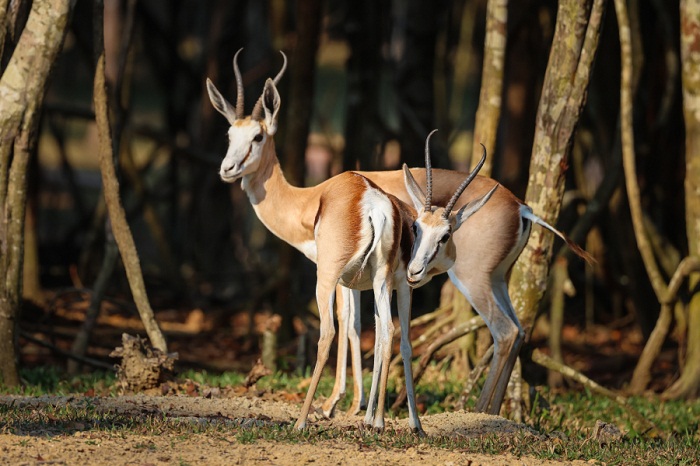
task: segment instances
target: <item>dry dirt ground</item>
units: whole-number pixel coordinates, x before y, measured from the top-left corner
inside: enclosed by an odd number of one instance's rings
[[[78,429],[59,434],[49,432],[38,423],[34,428],[16,435],[0,433],[0,464],[25,465],[63,464],[68,465],[159,465],[164,464],[243,465],[248,464],[291,465],[414,465],[550,465],[563,463],[504,455],[494,456],[442,449],[423,444],[403,450],[370,446],[346,440],[327,440],[311,443],[280,443],[260,439],[248,444],[240,444],[233,430],[229,436],[224,429],[217,435],[196,433],[185,435],[178,433],[159,435],[143,435],[123,430],[109,432]],[[160,413],[169,417],[191,419],[198,423],[209,419],[226,419],[240,425],[266,423],[291,423],[298,414],[299,404],[242,397],[215,399],[181,396],[169,397],[137,395],[109,398],[76,396],[60,397],[36,397],[0,396],[0,405],[20,407],[73,406],[77,408],[89,404],[101,412],[141,415],[145,413]],[[463,412],[422,416],[423,427],[428,435],[478,436],[495,432],[504,435],[518,435],[525,427],[496,416]],[[361,418],[340,413],[332,420],[311,419],[313,425],[351,427],[361,425]],[[407,429],[406,419],[387,421],[388,435],[391,430]],[[584,460],[566,464],[585,465]]]

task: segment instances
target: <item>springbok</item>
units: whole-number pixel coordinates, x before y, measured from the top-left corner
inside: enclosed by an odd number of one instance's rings
[[[333,322],[333,305],[337,285],[356,290],[373,289],[375,298],[376,339],[375,344],[375,364],[365,423],[379,429],[384,427],[384,408],[394,326],[391,319],[391,291],[396,288],[401,329],[401,352],[404,363],[409,411],[409,425],[414,431],[422,432],[415,404],[411,365],[412,352],[409,334],[411,299],[411,283],[418,285],[407,272],[408,260],[412,253],[414,238],[412,228],[418,215],[415,209],[383,191],[365,177],[355,172],[345,172],[323,183],[315,217],[314,232],[317,260],[317,279],[316,292],[321,323],[317,359],[305,402],[295,427],[303,429],[335,333]],[[432,256],[420,256],[412,260],[411,265],[418,270],[430,269],[432,275],[445,272],[452,264],[448,252],[455,248],[437,248]],[[450,217],[457,228],[487,202],[497,186],[475,201],[462,207],[456,214]],[[453,197],[452,205],[476,174],[480,166],[458,187]],[[413,197],[418,198],[423,194],[415,183],[410,185]],[[265,93],[276,91],[272,82],[267,81]],[[267,110],[265,96],[263,103],[266,115],[273,112]],[[449,214],[449,209],[445,208],[445,219]],[[410,170],[404,171],[410,177]]]
[[[494,339],[494,353],[487,378],[476,406],[477,410],[496,414],[502,402],[513,365],[524,338],[524,333],[519,323],[507,292],[507,274],[526,243],[532,223],[540,224],[563,238],[578,255],[586,254],[562,234],[538,217],[508,190],[501,186],[479,212],[450,237],[454,245],[455,261],[448,273],[451,280],[483,318]],[[276,87],[286,68],[286,56],[282,53],[284,61],[282,68],[272,81],[268,81],[250,116],[244,117],[243,83],[237,62],[240,49],[234,57],[233,64],[237,87],[237,101],[234,108],[207,78],[207,88],[212,105],[229,121],[229,145],[219,173],[224,182],[233,183],[239,179],[258,217],[271,232],[300,251],[313,262],[317,262],[317,248],[314,233],[321,195],[327,183],[334,183],[333,178],[315,187],[300,188],[289,185],[284,177],[276,153],[273,137],[276,131],[280,102]],[[359,340],[359,291],[340,286],[340,293],[335,293],[338,302],[339,338],[338,365],[333,393],[324,406],[324,414],[331,414],[335,405],[345,391],[347,344],[349,339],[354,380],[354,396],[350,411],[357,412],[364,403],[361,375],[361,360]],[[446,206],[464,179],[465,174],[449,170],[433,169],[430,205]],[[410,206],[413,201],[401,170],[372,172],[355,172]],[[477,175],[451,207],[459,209],[498,185],[493,179]],[[410,169],[413,180],[419,184],[427,184],[426,169]],[[423,229],[417,229],[417,243],[422,244]]]

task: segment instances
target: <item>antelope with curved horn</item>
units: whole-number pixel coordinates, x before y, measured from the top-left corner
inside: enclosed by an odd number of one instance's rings
[[[498,413],[512,368],[524,336],[507,293],[506,276],[525,244],[532,224],[537,222],[563,237],[559,232],[535,215],[508,190],[502,187],[495,191],[487,204],[451,236],[455,253],[455,262],[448,272],[451,279],[484,319],[494,338],[494,354],[489,374],[476,407],[481,411]],[[268,79],[259,101],[261,109],[254,113],[257,118],[243,117],[243,88],[236,60],[238,53],[234,59],[238,98],[235,110],[207,78],[207,88],[212,104],[232,125],[228,131],[229,145],[219,173],[224,182],[233,183],[239,179],[257,215],[270,231],[299,250],[312,261],[317,262],[318,250],[314,232],[322,193],[335,177],[315,187],[299,188],[289,185],[285,179],[277,159],[273,137],[276,132],[280,101],[274,81]],[[336,381],[345,377],[346,341],[350,341],[353,374],[355,378],[353,408],[358,409],[363,399],[361,376],[359,337],[359,316],[354,311],[359,295],[359,291],[342,288],[341,293],[335,293],[339,303],[339,362]],[[442,206],[447,204],[464,179],[464,174],[448,170],[432,169],[430,205]],[[410,195],[401,170],[377,172],[357,172],[385,192],[410,205],[415,197]],[[451,208],[460,208],[496,186],[496,181],[477,175],[452,204]],[[336,383],[330,405],[324,406],[324,412],[330,413],[344,389],[344,382],[340,388]],[[414,181],[420,184],[427,182],[425,169],[410,169]],[[281,79],[284,68],[274,79]],[[586,254],[576,248],[578,255]]]

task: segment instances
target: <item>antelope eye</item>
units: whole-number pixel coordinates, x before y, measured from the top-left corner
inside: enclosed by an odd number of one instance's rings
[[[417,236],[417,225],[415,223],[412,225],[412,229],[414,236]]]
[[[440,239],[440,243],[444,244],[445,243],[449,240],[450,236],[450,234],[446,234]]]
[[[258,143],[262,141],[263,137],[262,133],[258,133],[252,140]]]

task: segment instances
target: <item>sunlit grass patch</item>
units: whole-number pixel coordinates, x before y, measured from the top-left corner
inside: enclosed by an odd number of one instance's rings
[[[90,397],[80,396],[87,393],[110,395],[114,394],[114,375],[97,373],[71,378],[56,370],[34,369],[22,372],[23,389],[2,392],[29,395],[68,395],[66,404],[19,408],[10,404],[0,405],[0,433],[20,435],[29,433],[58,438],[80,432],[88,432],[125,438],[131,435],[156,436],[165,435],[186,438],[196,435],[222,437],[243,444],[265,441],[315,444],[326,441],[348,442],[367,449],[436,448],[484,454],[504,454],[562,461],[582,460],[613,465],[685,465],[700,464],[700,401],[664,401],[655,396],[630,398],[627,403],[658,428],[656,433],[645,430],[629,412],[606,398],[584,391],[554,391],[538,386],[525,413],[525,424],[530,427],[514,434],[491,433],[475,436],[437,435],[421,438],[407,429],[388,429],[383,434],[364,427],[330,427],[314,425],[302,431],[295,430],[291,423],[249,419],[230,419],[223,417],[182,417],[150,412],[123,414],[98,410]],[[427,414],[453,411],[460,397],[464,381],[452,373],[431,365],[417,389],[419,403]],[[290,400],[304,398],[310,374],[276,373],[258,381],[254,390],[242,391],[249,397],[281,393],[293,394]],[[180,380],[190,380],[204,387],[237,388],[242,384],[246,374],[231,372],[217,374],[200,371],[186,371],[178,375]],[[594,436],[597,421],[613,424],[620,430],[620,437],[613,441],[602,441]],[[334,380],[329,371],[321,379],[317,400],[330,395]],[[390,382],[389,404],[395,399],[397,389],[404,383],[394,376]],[[347,394],[339,409],[346,410],[352,399],[352,380],[348,377]],[[369,372],[362,377],[367,392],[371,381]],[[469,396],[468,404],[473,402],[479,392],[479,387]],[[396,413],[389,413],[389,417],[406,417],[403,409]],[[149,449],[145,439],[143,448]]]

